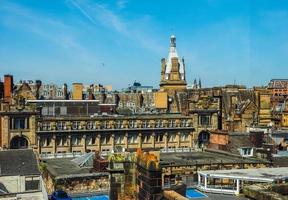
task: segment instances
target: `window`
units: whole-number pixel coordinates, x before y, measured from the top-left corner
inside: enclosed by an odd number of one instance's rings
[[[124,144],[124,135],[116,135],[115,138],[115,143],[118,144]]]
[[[108,144],[110,139],[110,136],[106,135],[108,136],[103,135],[102,137],[101,135],[101,144]]]
[[[51,127],[50,122],[43,122],[42,125],[42,130],[51,130]]]
[[[60,115],[67,115],[67,107],[63,106],[61,106],[60,109]]]
[[[173,127],[173,120],[169,120],[168,125],[169,127]]]
[[[135,126],[135,121],[129,121],[129,128],[134,128]]]
[[[19,129],[29,129],[29,118],[27,117],[13,117],[11,118],[10,119],[10,129],[13,129],[11,130],[16,129],[16,130]]]
[[[161,120],[157,120],[155,126],[157,128],[159,128],[161,125]]]
[[[57,136],[56,141],[57,142],[57,146],[65,146],[67,142],[67,137],[65,136]]]
[[[129,134],[128,137],[128,142],[129,144],[133,144],[138,142],[137,139],[138,139],[138,135],[136,134]]]
[[[87,136],[86,139],[86,144],[89,145],[94,145],[96,142],[96,136]]]
[[[47,136],[49,137],[44,137],[40,139],[40,143],[41,147],[46,147],[50,146],[51,142],[51,137]]]
[[[77,146],[81,145],[81,138],[82,140],[81,136],[72,136],[72,145]]]
[[[183,141],[187,141],[188,139],[189,133],[180,133],[180,140]]]
[[[94,126],[94,125],[92,121],[88,121],[90,122],[87,122],[87,129],[91,130],[92,129],[97,128],[95,127]]]
[[[240,150],[240,154],[243,156],[253,156],[253,149],[248,147],[249,148],[241,148]]]
[[[199,124],[202,125],[210,125],[210,116],[208,115],[200,115],[200,120]]]
[[[142,142],[145,143],[149,143],[150,139],[150,135],[145,134],[145,135],[142,136]]]
[[[119,128],[117,129],[122,128],[123,128],[123,125],[121,121],[120,120],[116,122],[116,128]]]
[[[157,134],[156,137],[156,141],[159,142],[163,142],[163,138],[164,134],[160,133],[162,134]]]
[[[57,130],[63,130],[64,128],[65,126],[66,128],[65,123],[66,122],[60,122],[62,121],[58,122],[57,123]]]
[[[72,129],[75,130],[80,129],[80,122],[78,121],[74,121],[72,125]]]
[[[62,97],[63,96],[63,92],[59,90],[57,92],[57,97]]]
[[[40,188],[40,181],[39,177],[25,177],[25,191],[30,191],[39,190]]]
[[[173,134],[169,133],[171,134],[168,134],[168,141],[170,142],[174,142],[176,137],[176,135],[172,133]]]

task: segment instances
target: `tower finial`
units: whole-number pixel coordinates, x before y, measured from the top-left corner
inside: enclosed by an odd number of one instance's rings
[[[170,40],[170,47],[176,47],[176,37],[173,35],[171,35]]]

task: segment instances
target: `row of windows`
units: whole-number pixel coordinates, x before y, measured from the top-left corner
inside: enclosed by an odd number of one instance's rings
[[[148,120],[144,121],[140,121],[142,122],[140,126],[138,125],[136,121],[129,121],[128,123],[128,127],[131,128],[151,128],[156,127],[154,128],[171,127],[176,127],[176,125],[177,125],[175,120],[168,120],[166,125],[165,121],[160,120],[156,120],[156,122],[154,125]],[[72,121],[71,129],[74,130],[80,130],[84,128],[80,121],[74,121],[73,123]],[[68,129],[67,124],[66,122],[57,122],[56,125],[56,129],[59,130],[66,130]],[[41,125],[40,130],[51,130],[52,128],[50,122],[43,122]],[[96,122],[89,121],[88,123],[87,121],[86,127],[88,130],[97,129]],[[100,128],[102,129],[111,128],[113,127],[109,127],[109,122],[107,121],[103,121],[101,122],[100,123]],[[114,128],[119,128],[117,129],[125,128],[123,121],[116,121],[115,125],[114,123]],[[182,120],[180,124],[180,127],[189,127],[190,125],[189,121],[187,120]]]
[[[43,91],[43,96],[46,97],[50,97],[48,96],[53,95],[53,91],[49,92],[51,91],[44,90],[46,91]],[[59,90],[57,91],[56,92],[56,97],[63,97],[64,96],[64,92]]]
[[[10,130],[26,129],[29,129],[29,118],[27,117],[11,117],[9,122],[9,126]]]
[[[84,141],[87,145],[95,145],[97,140],[96,141],[96,136],[88,136],[84,139],[83,137],[79,136],[72,136],[71,139],[71,144],[72,146],[76,146],[83,145]],[[59,146],[69,146],[69,140],[67,136],[57,136],[56,139],[56,145]],[[40,146],[43,147],[47,147],[52,146],[52,137],[42,137],[40,140]],[[137,134],[136,133],[134,134],[129,134],[127,138],[127,140],[128,144],[136,144],[139,142],[139,138]],[[117,144],[125,144],[125,136],[123,135],[116,135],[114,139],[114,143]],[[141,136],[141,142],[144,143],[151,143],[152,141],[152,136],[149,134],[145,134]],[[104,135],[106,136],[101,136],[100,140],[100,144],[103,145],[107,144],[111,141],[112,137],[108,135]],[[155,138],[155,142],[164,142],[164,134],[160,133],[162,134],[156,134]],[[170,142],[176,142],[176,133],[172,134],[168,134],[167,140]],[[181,133],[180,136],[180,141],[187,141],[189,136],[189,133]]]

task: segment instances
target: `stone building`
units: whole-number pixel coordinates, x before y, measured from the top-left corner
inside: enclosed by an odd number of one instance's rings
[[[172,94],[176,91],[185,91],[187,83],[186,84],[185,69],[185,65],[184,58],[179,58],[176,48],[176,38],[173,34],[170,38],[170,46],[169,53],[167,59],[163,58],[161,61],[161,73],[160,90],[165,91]]]
[[[0,199],[5,200],[17,199],[28,200],[32,199],[37,200],[44,200],[48,198],[46,191],[44,188],[43,183],[39,169],[35,153],[31,150],[6,150],[0,151],[1,174],[0,175]]]
[[[238,86],[232,85],[234,86],[227,86],[222,89],[222,95],[223,105],[222,109],[223,111],[222,115],[223,119],[223,127],[225,130],[243,132],[247,131],[247,128],[257,124],[257,115],[258,109],[256,105],[256,100],[254,94],[254,89],[247,89],[242,86]]]
[[[10,102],[2,102],[0,112],[0,144],[1,148],[10,148],[15,149],[33,147],[37,144],[36,127],[36,117],[37,113],[35,108],[26,105],[25,102],[28,99],[35,99],[35,96],[32,94],[31,89],[27,83],[23,83],[22,86],[17,89],[13,94],[13,99],[11,96]]]
[[[288,79],[271,79],[268,85],[268,88],[271,92],[272,97],[283,96],[287,97],[288,95]]]

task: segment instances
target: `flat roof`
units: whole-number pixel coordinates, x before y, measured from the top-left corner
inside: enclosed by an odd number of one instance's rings
[[[104,172],[96,172],[94,171],[92,166],[90,167],[81,167],[72,161],[73,158],[54,158],[56,159],[52,159],[42,160],[46,163],[48,172],[56,179],[71,178],[83,177],[92,176],[99,176],[108,175],[108,173]]]
[[[267,168],[247,169],[242,169],[222,170],[215,170],[199,171],[198,173],[209,177],[222,178],[227,178],[245,180],[263,182],[272,182],[276,180],[287,179],[288,179],[288,167],[282,167],[278,168]]]
[[[51,100],[26,100],[27,103],[41,103],[56,102],[99,102],[99,100],[74,100],[72,99],[66,100],[62,99],[64,100],[60,99],[62,100],[58,99],[53,100],[49,99]]]
[[[228,154],[221,153],[202,151],[204,152],[198,151],[192,151],[194,152],[165,153],[161,153],[160,158],[160,163],[165,169],[165,167],[176,166],[186,166],[214,164],[226,164],[247,163],[251,164],[256,163],[269,163],[266,161],[261,159],[253,158],[246,158],[239,156],[227,153]]]

